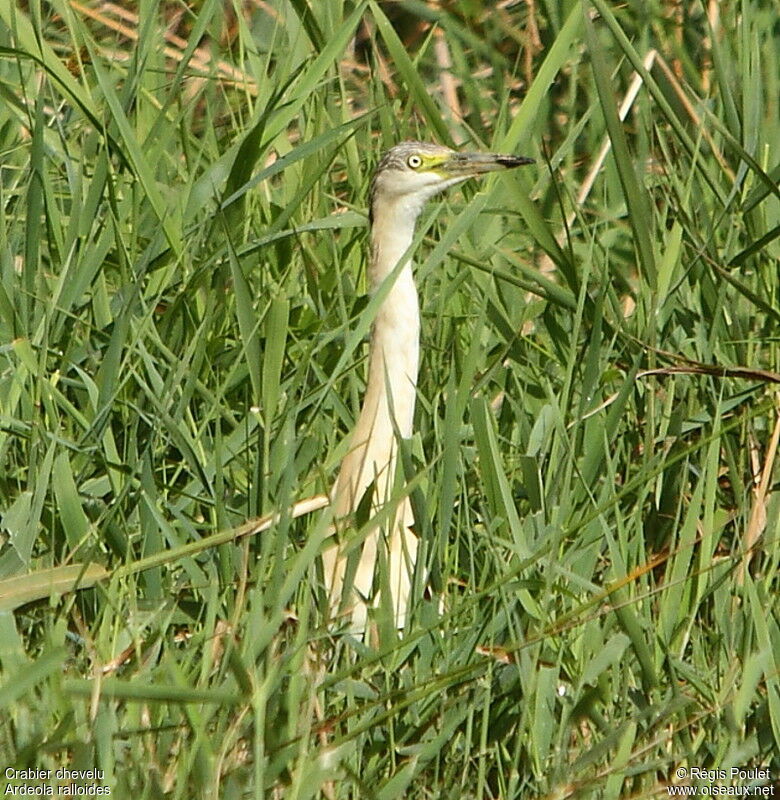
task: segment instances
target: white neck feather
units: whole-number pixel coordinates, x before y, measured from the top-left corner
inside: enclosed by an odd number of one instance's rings
[[[371,336],[368,379],[362,410],[350,443],[350,451],[343,462],[335,488],[334,500],[336,514],[341,515],[353,510],[372,481],[377,480],[377,499],[387,498],[392,488],[397,450],[396,435],[408,438],[412,433],[419,360],[419,334],[420,322],[417,293],[408,252],[413,240],[415,223],[420,210],[420,204],[406,204],[398,202],[387,206],[381,215],[374,217],[371,234],[371,250],[368,276],[371,293],[376,292],[404,258],[400,273],[388,279],[393,281],[376,315]]]

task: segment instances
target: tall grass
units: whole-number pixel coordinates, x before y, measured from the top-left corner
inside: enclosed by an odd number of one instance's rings
[[[765,767],[780,776],[777,433],[780,429],[780,192],[780,32],[772,0],[686,4],[558,0],[537,3],[303,2],[104,5],[36,1],[0,4],[0,679],[0,762],[4,767],[102,769],[114,797],[457,798],[661,797],[692,768]],[[285,509],[329,488],[361,402],[366,335],[377,307],[364,298],[365,188],[382,148],[412,138],[533,155],[538,167],[465,188],[425,211],[416,261],[423,313],[423,355],[416,429],[404,459],[435,598],[421,600],[404,637],[366,645],[326,628],[316,560],[330,529],[327,510],[294,519]],[[280,518],[261,534],[238,536],[246,520],[281,510]]]

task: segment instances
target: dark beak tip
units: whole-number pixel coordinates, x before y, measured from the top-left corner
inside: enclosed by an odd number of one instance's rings
[[[523,156],[503,156],[498,163],[500,163],[508,168],[534,164],[535,163],[535,159]]]

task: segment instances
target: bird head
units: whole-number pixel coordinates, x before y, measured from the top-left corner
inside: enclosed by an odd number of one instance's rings
[[[490,172],[502,170],[533,163],[533,159],[519,156],[474,152],[458,152],[446,147],[434,144],[417,142],[404,142],[391,148],[382,156],[373,176],[370,194],[370,210],[373,218],[380,206],[393,206],[400,203],[416,216],[422,207],[423,203],[438,193],[465,180]]]

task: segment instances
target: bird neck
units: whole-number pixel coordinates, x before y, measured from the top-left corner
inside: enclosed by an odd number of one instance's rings
[[[412,434],[419,360],[419,334],[420,322],[417,293],[408,251],[413,239],[416,216],[410,209],[385,206],[385,211],[373,218],[368,276],[371,292],[375,293],[387,278],[392,281],[376,314],[371,335],[367,384],[361,412],[335,487],[334,502],[336,514],[341,515],[354,509],[368,486],[375,481],[377,498],[387,498],[392,487],[397,453],[397,435],[407,439]],[[401,262],[400,272],[391,275]]]
[[[380,210],[374,207],[372,216],[370,252],[368,274],[369,288],[372,293],[376,292],[384,281],[396,268],[400,261],[404,261],[404,268],[410,265],[411,257],[409,251],[413,241],[416,222],[421,210],[421,205],[417,202],[401,199],[393,203],[383,202]]]
[[[371,233],[371,248],[369,268],[369,283],[372,294],[379,290],[385,280],[392,281],[377,313],[372,330],[368,380],[364,411],[368,406],[371,395],[386,396],[380,404],[380,413],[390,414],[402,437],[411,437],[419,359],[419,336],[420,322],[418,298],[412,270],[410,249],[414,238],[415,224],[421,208],[418,204],[400,201],[392,204],[385,204],[382,213],[374,214]]]

